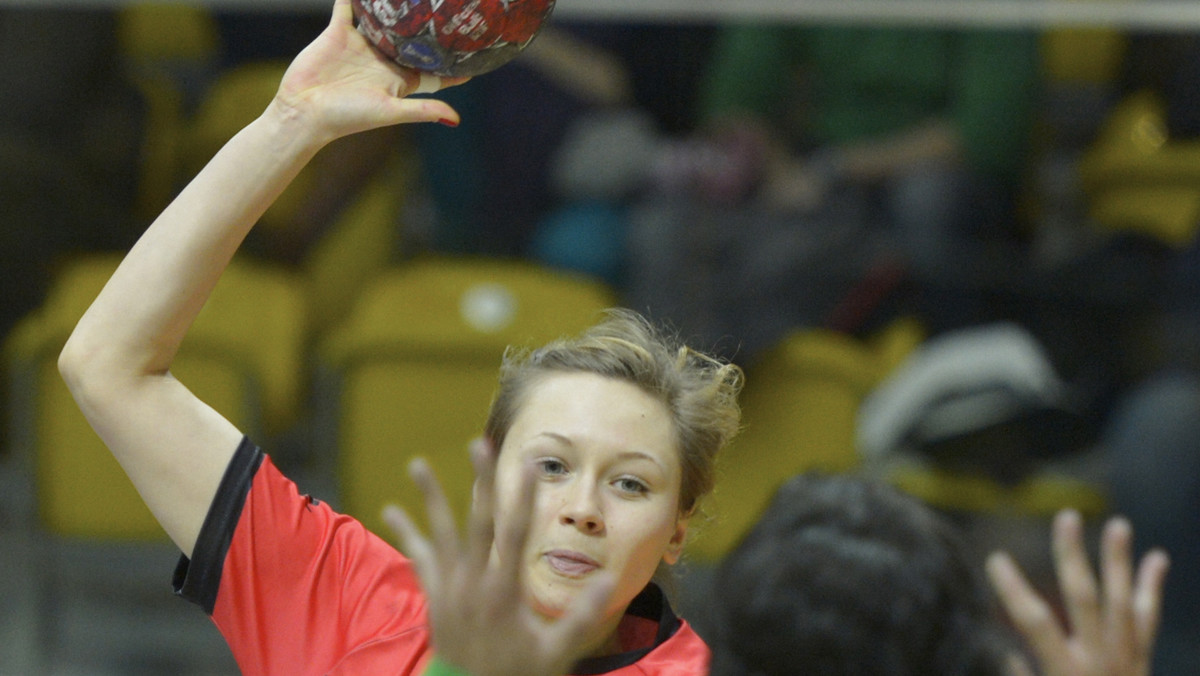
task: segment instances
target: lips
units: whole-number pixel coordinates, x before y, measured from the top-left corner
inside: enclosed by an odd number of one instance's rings
[[[552,550],[543,555],[552,570],[566,577],[581,577],[599,568],[600,564],[593,559],[581,553],[569,550]]]

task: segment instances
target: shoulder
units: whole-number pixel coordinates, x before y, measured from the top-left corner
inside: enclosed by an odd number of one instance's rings
[[[258,460],[247,463],[240,452],[221,486],[191,569],[185,575],[203,580],[203,604],[225,637],[244,674],[305,673],[339,664],[358,665],[381,659],[395,663],[419,661],[427,650],[426,601],[410,561],[356,519],[332,509],[328,504],[304,494],[267,457],[256,450],[245,454]]]

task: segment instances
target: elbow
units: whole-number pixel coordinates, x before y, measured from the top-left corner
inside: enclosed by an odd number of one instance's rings
[[[58,356],[57,365],[59,373],[77,404],[86,410],[107,408],[130,397],[153,376],[170,376],[167,368],[154,369],[150,367],[138,352],[123,348],[120,342],[93,331],[81,331],[79,326],[67,340]]]
[[[92,361],[88,357],[88,350],[84,348],[77,336],[72,334],[59,354],[57,361],[57,367],[60,375],[73,395],[78,397],[90,377],[88,366]]]
[[[59,373],[76,402],[83,405],[85,399],[94,398],[95,393],[110,390],[123,380],[121,369],[116,367],[111,349],[103,349],[103,345],[80,334],[78,327],[66,342],[57,359],[57,366]]]
[[[103,420],[112,416],[122,400],[123,393],[127,395],[127,390],[123,389],[126,382],[119,371],[105,366],[107,359],[104,350],[74,335],[67,341],[58,357],[57,364],[58,371],[75,403],[93,427]]]

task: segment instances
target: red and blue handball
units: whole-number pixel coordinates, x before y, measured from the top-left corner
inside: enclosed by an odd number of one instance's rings
[[[555,4],[555,0],[351,0],[358,29],[383,55],[400,65],[443,77],[472,77],[491,71],[510,61],[529,45],[545,24]]]

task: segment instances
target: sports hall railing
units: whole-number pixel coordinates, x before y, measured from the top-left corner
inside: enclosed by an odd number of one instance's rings
[[[1045,28],[1063,26],[1099,26],[1167,32],[1194,32],[1200,29],[1200,4],[1188,0],[756,0],[559,0],[556,15],[573,20],[621,20],[683,22],[711,22],[742,18],[801,23],[819,21],[917,23],[923,25],[976,26]],[[288,12],[316,10],[330,6],[330,0],[192,0],[204,6]],[[0,7],[117,7],[130,0],[0,0]]]

